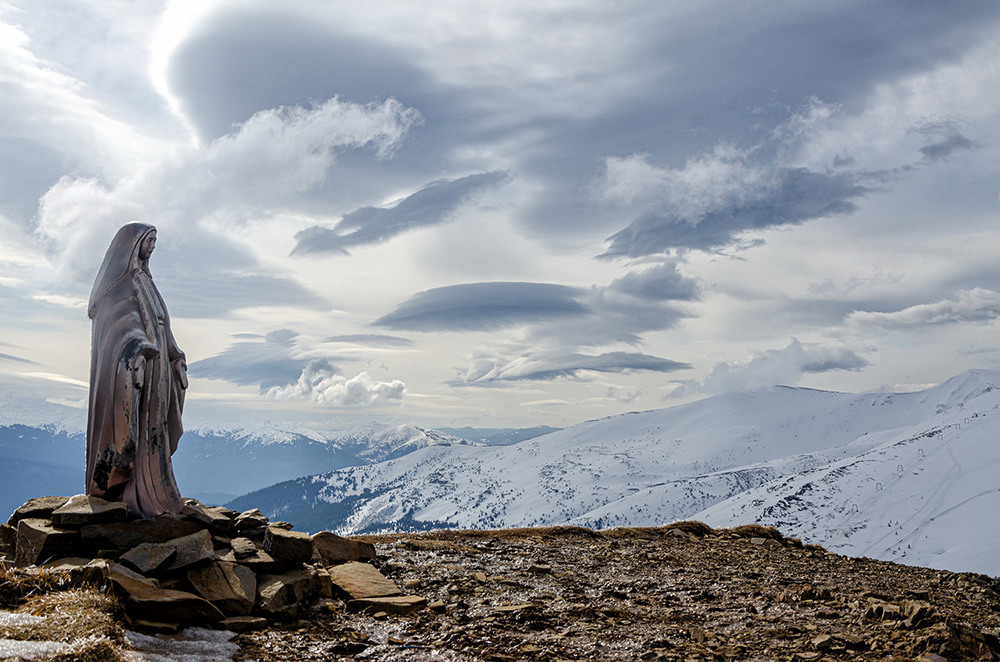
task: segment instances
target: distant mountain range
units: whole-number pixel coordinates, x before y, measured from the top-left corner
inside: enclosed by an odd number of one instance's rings
[[[267,424],[254,428],[199,428],[185,431],[173,460],[176,477],[183,494],[213,504],[220,504],[269,485],[310,474],[397,458],[415,450],[429,446],[484,445],[486,441],[471,440],[443,432],[411,425],[383,425],[372,423],[340,431],[320,432],[305,428]],[[50,407],[37,410],[22,406],[0,410],[0,521],[29,498],[45,495],[72,495],[84,491],[85,436],[79,422],[41,424],[47,414],[59,419],[58,408]],[[466,428],[473,436],[494,440],[529,437],[540,432],[513,430],[483,430]]]
[[[1000,494],[1000,373],[975,369],[923,392],[859,395],[780,387],[754,393],[722,395],[667,409],[623,415],[592,421],[508,446],[434,445],[379,463],[340,469],[275,485],[234,500],[233,506],[258,506],[271,518],[285,519],[308,531],[326,528],[346,533],[450,527],[479,528],[572,524],[593,527],[657,525],[681,519],[700,519],[715,527],[759,522],[836,551],[951,569],[1000,574],[1000,529],[994,525]]]

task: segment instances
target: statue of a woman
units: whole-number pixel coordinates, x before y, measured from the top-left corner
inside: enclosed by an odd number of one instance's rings
[[[91,293],[87,315],[92,319],[92,347],[87,444],[86,494],[126,503],[134,513],[147,517],[177,512],[184,506],[173,474],[171,458],[182,432],[181,416],[187,380],[185,356],[174,340],[166,308],[147,266],[157,238],[154,226],[130,222],[117,232],[106,254]]]

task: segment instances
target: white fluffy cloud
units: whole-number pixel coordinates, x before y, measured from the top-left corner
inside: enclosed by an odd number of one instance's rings
[[[388,382],[375,381],[364,371],[351,378],[344,377],[340,371],[324,360],[313,360],[303,370],[296,383],[285,386],[272,387],[266,393],[266,397],[276,400],[302,399],[326,405],[354,407],[371,405],[377,401],[392,400],[400,400],[404,397],[406,390],[405,384],[399,380]]]

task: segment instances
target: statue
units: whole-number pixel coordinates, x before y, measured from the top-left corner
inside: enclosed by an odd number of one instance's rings
[[[187,380],[185,356],[173,337],[166,308],[149,272],[148,262],[156,242],[156,229],[150,225],[132,222],[119,229],[107,251],[91,293],[87,315],[92,321],[92,347],[87,441],[86,494],[114,501],[124,501],[133,512],[143,517],[179,512],[183,504],[173,473],[171,457],[182,434],[181,417]]]

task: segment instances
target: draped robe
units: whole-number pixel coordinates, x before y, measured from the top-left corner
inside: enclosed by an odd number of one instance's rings
[[[185,357],[173,337],[167,310],[148,270],[148,257],[141,257],[141,243],[156,229],[149,225],[132,223],[121,228],[112,241],[94,285],[87,313],[93,324],[87,443],[86,494],[126,502],[133,512],[143,517],[179,512],[183,504],[173,473],[171,457],[182,433],[181,415],[187,383]]]

